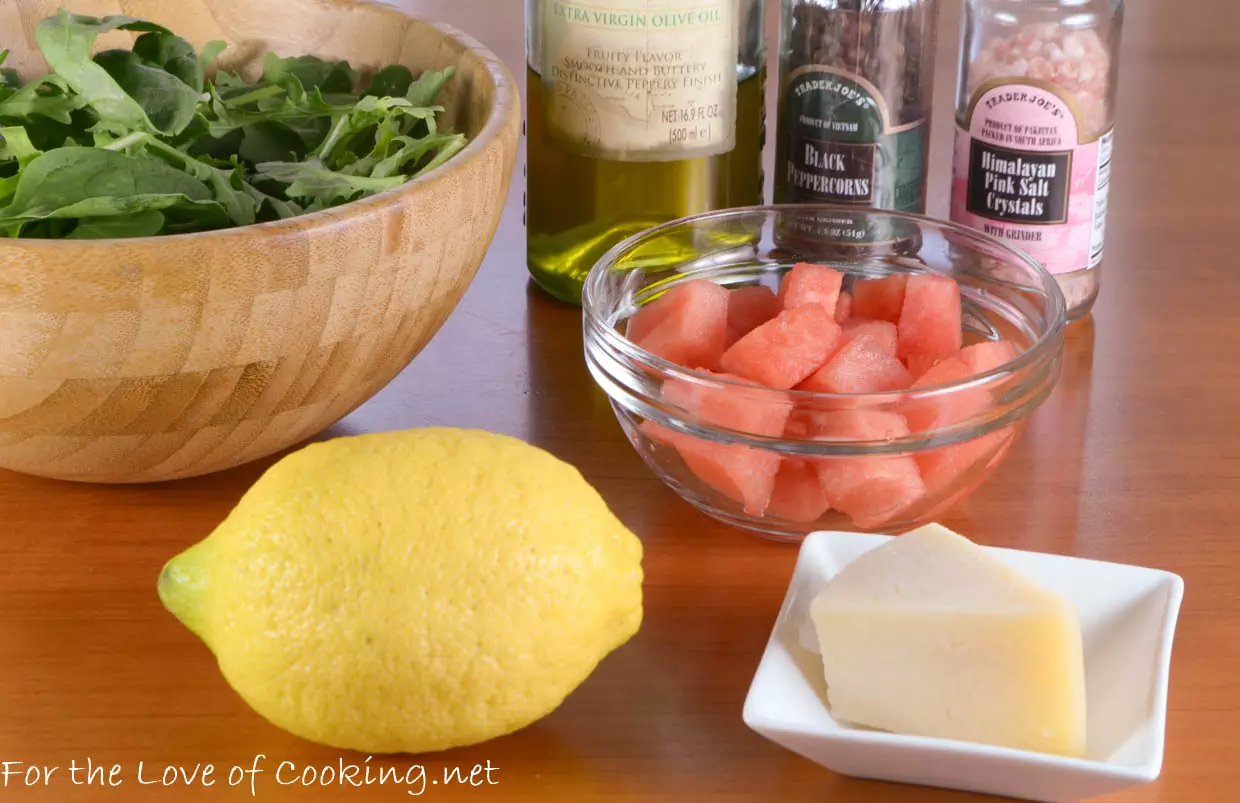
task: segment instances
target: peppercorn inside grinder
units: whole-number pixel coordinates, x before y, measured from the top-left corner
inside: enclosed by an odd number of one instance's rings
[[[782,0],[780,113],[778,121],[775,196],[776,203],[828,203],[846,207],[887,209],[917,213],[924,212],[937,11],[937,0]],[[841,210],[828,234],[836,241],[852,241],[861,248],[895,235],[862,226],[864,216],[856,215],[857,226],[839,225],[848,214]]]

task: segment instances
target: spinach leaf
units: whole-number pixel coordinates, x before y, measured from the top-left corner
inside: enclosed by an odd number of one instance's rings
[[[240,146],[244,139],[244,133],[242,128],[233,129],[221,137],[217,138],[205,133],[205,123],[203,135],[195,138],[188,146],[181,149],[195,158],[228,161],[231,156],[238,154]]]
[[[94,59],[129,96],[138,102],[145,115],[158,130],[173,135],[181,133],[197,115],[199,93],[179,78],[161,68],[148,66],[135,51],[112,50],[99,53]]]
[[[182,198],[192,201],[211,200],[211,192],[205,184],[186,173],[148,156],[135,157],[103,148],[65,147],[39,155],[23,170],[12,203],[0,211],[0,219],[27,215],[33,210],[43,210],[34,217],[69,216],[75,215],[52,215],[57,210],[77,210],[79,205],[98,199],[115,199],[101,211],[89,206],[79,217],[124,213],[159,207],[149,199],[165,197]]]
[[[268,53],[264,61],[263,82],[279,84],[285,76],[292,75],[298,79],[302,87],[308,90],[316,89],[323,93],[351,93],[358,78],[356,71],[345,61],[337,61],[329,62],[314,56],[302,56],[291,58],[282,58],[273,53]]]
[[[177,78],[194,91],[196,99],[204,91],[204,69],[192,45],[186,40],[168,31],[153,31],[140,35],[133,44],[132,52],[139,57],[149,66],[155,66]]]
[[[88,198],[63,206],[36,206],[11,214],[6,214],[8,210],[0,210],[0,229],[8,232],[10,236],[20,236],[23,226],[33,222],[51,220],[72,220],[101,217],[126,216],[149,210],[173,210],[181,206],[193,219],[214,220],[227,226],[227,218],[214,202],[191,201],[180,194],[132,194],[121,197],[113,196],[99,196]]]
[[[379,97],[405,97],[413,82],[412,72],[406,67],[402,65],[393,65],[381,69],[375,73],[369,86],[364,95]]]
[[[154,208],[128,214],[103,217],[83,218],[72,232],[67,235],[67,239],[110,239],[144,237],[158,235],[165,224],[165,215]]]
[[[33,115],[14,122],[20,122],[25,128],[29,137],[36,147],[43,151],[48,151],[64,146],[90,143],[94,137],[91,131],[97,119],[93,112],[87,109],[78,109],[69,113],[67,122],[62,122],[39,115]]]
[[[10,199],[15,192],[20,179],[19,175],[16,174],[0,179],[0,203],[3,203]]]
[[[263,121],[242,127],[243,138],[236,152],[245,160],[252,163],[288,161],[297,161],[305,158],[310,150],[299,133],[283,123],[274,121]]]
[[[164,234],[176,234],[227,228],[233,224],[229,215],[217,202],[183,202],[164,211],[166,220]]]
[[[227,213],[228,217],[235,225],[242,226],[255,223],[257,204],[240,188],[243,181],[238,168],[222,169],[204,163],[155,139],[149,139],[147,145],[154,154],[184,170],[186,174],[206,184],[210,189],[213,199]]]
[[[66,85],[83,98],[84,102],[95,110],[99,117],[98,126],[102,129],[117,131],[136,130],[157,131],[139,103],[132,97],[100,66],[91,59],[91,50],[98,36],[114,29],[137,30],[165,30],[161,26],[124,16],[98,18],[72,14],[62,9],[59,13],[43,20],[36,26],[35,36],[37,44],[52,70]]]

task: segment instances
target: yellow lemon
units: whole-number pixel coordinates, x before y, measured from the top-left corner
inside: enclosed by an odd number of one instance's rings
[[[163,604],[214,651],[225,679],[258,713],[281,728],[318,743],[372,753],[424,752],[477,743],[516,730],[548,714],[592,672],[600,660],[635,634],[641,622],[641,546],[575,469],[543,451],[508,437],[478,431],[428,429],[339,439],[306,447],[270,468],[213,534],[166,564],[158,583]]]

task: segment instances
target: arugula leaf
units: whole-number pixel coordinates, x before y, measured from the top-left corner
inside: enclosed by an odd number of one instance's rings
[[[43,20],[36,26],[35,36],[37,44],[52,70],[70,88],[84,99],[85,104],[91,106],[99,116],[99,127],[116,131],[134,130],[157,131],[140,104],[132,97],[100,66],[91,59],[91,50],[99,35],[115,29],[136,30],[165,30],[161,26],[124,16],[98,18],[72,14],[62,9],[59,13]]]
[[[0,118],[19,119],[39,115],[66,125],[72,123],[72,113],[86,105],[85,100],[79,95],[70,94],[64,84],[54,76],[48,76],[27,84],[0,103]]]
[[[195,92],[195,102],[204,89],[204,69],[192,45],[186,40],[166,30],[144,33],[135,40],[132,51],[149,66],[155,66],[177,78]]]
[[[252,198],[258,206],[258,221],[268,221],[296,217],[304,214],[304,210],[296,203],[278,198],[263,192],[249,183],[244,183],[242,190]]]
[[[248,109],[243,107],[250,102],[240,102],[223,98],[213,86],[210,90],[211,98],[211,115],[208,119],[208,130],[211,136],[221,138],[234,129],[257,123],[269,121],[292,122],[304,118],[326,118],[348,113],[355,108],[351,105],[334,106],[327,103],[317,91],[296,99],[285,94],[279,105],[261,109]]]
[[[350,201],[364,194],[374,194],[398,187],[406,182],[406,177],[375,178],[346,175],[329,169],[315,161],[297,163],[261,163],[256,166],[257,175],[289,184],[287,195],[291,198],[303,198],[320,201],[329,205],[339,201]]]
[[[212,40],[205,44],[198,58],[200,68],[205,72],[208,67],[227,49],[227,43],[220,40]]]
[[[389,117],[407,117],[414,120],[433,121],[437,108],[414,108],[406,98],[386,98],[364,97],[346,114],[340,115],[334,119],[333,126],[323,143],[310,155],[327,163],[356,137],[385,121]]]
[[[449,80],[455,75],[456,71],[454,67],[448,67],[441,71],[424,71],[409,88],[405,95],[406,99],[415,107],[426,107],[431,105],[438,97]]]
[[[112,50],[96,54],[94,61],[105,70],[128,95],[137,101],[148,119],[158,130],[173,135],[182,132],[196,116],[200,94],[180,78],[160,68],[148,66],[135,51]]]
[[[220,91],[222,95],[227,95],[231,90],[248,89],[249,85],[240,75],[220,70],[217,74],[213,82],[216,89]]]
[[[30,162],[42,154],[42,151],[35,147],[31,141],[24,127],[16,126],[0,128],[0,160],[14,160],[18,162],[20,170],[26,168]]]
[[[67,239],[115,239],[153,236],[160,233],[165,223],[165,215],[160,211],[152,208],[127,214],[102,217],[83,218],[72,232],[67,235]]]
[[[23,86],[20,75],[13,68],[0,68],[0,99]],[[0,50],[0,65],[2,65],[9,55],[9,49]]]
[[[376,178],[386,177],[404,173],[406,176],[431,170],[445,162],[466,146],[468,140],[461,134],[436,134],[417,140],[403,138],[404,146],[394,154],[381,161],[371,170],[370,175]],[[430,152],[435,152],[435,156],[424,165],[420,166],[416,171],[409,169],[409,164],[416,164]]]
[[[288,75],[295,76],[306,90],[318,89],[322,93],[351,93],[358,78],[357,72],[345,61],[329,62],[314,56],[301,56],[287,59],[270,52],[265,56],[262,82],[278,84]]]

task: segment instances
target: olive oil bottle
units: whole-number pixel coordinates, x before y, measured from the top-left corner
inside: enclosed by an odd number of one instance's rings
[[[615,244],[652,226],[687,215],[761,203],[763,186],[761,162],[765,123],[763,2],[756,0],[527,0],[527,263],[532,276],[543,289],[565,302],[580,303],[583,282],[591,267]],[[654,262],[675,263],[702,249],[702,243],[684,243],[683,247],[650,256]]]

